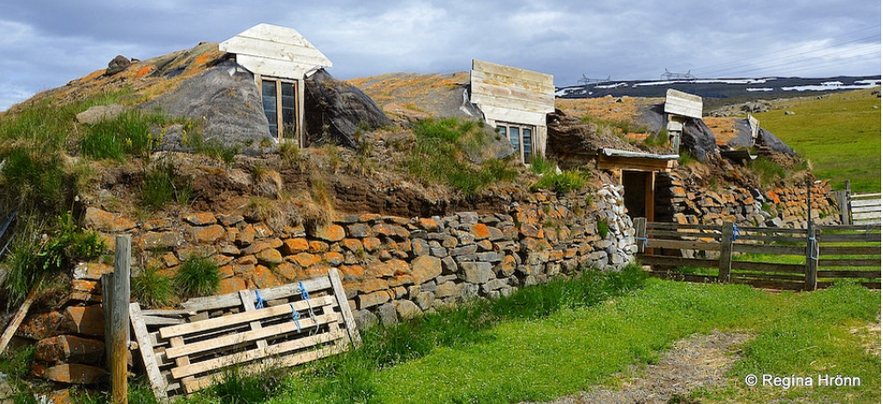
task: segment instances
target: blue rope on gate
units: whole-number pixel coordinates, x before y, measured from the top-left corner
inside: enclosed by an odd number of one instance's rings
[[[300,333],[301,331],[301,325],[299,321],[300,317],[300,314],[295,307],[294,303],[289,303],[290,306],[292,310],[292,319],[295,323],[297,328],[297,332]]]
[[[817,255],[813,257],[814,248],[811,247],[815,244],[816,237],[812,236],[808,238],[810,244],[806,247],[811,249],[810,252],[810,259],[814,261],[818,261],[819,257]]]
[[[739,235],[740,230],[735,224],[733,227],[733,234],[731,238],[731,241],[736,241]]]
[[[643,247],[648,249],[649,241],[648,237],[635,237],[636,242],[637,241],[642,241],[643,243]]]
[[[266,301],[262,298],[259,292],[259,290],[255,290],[256,303],[255,308],[257,309],[261,309],[265,307],[265,305]]]
[[[308,292],[303,283],[304,282],[299,282],[299,287],[301,292],[301,296],[303,300],[309,300],[310,298],[310,296]]]

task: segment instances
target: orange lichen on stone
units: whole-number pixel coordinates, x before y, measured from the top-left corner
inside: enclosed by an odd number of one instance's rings
[[[145,66],[138,70],[139,71],[135,74],[135,78],[141,78],[143,77],[155,69],[155,66],[151,65],[147,65],[149,66]]]

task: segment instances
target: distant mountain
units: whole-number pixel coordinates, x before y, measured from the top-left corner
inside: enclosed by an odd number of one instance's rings
[[[707,98],[760,98],[791,97],[809,93],[824,93],[875,87],[881,85],[881,75],[873,76],[851,77],[844,76],[828,78],[788,78],[780,77],[756,78],[669,80],[637,81],[609,81],[584,85],[576,85],[557,88],[556,96],[560,98],[591,98],[608,96],[619,97],[623,96],[638,97],[664,97],[666,90],[671,88]]]

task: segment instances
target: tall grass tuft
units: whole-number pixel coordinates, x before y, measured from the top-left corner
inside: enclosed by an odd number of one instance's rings
[[[182,297],[188,298],[193,297],[207,296],[216,292],[220,285],[221,278],[218,265],[209,258],[203,257],[190,257],[184,261],[174,278],[174,284],[183,295]]]
[[[128,154],[141,157],[147,156],[159,146],[162,138],[151,134],[151,128],[165,126],[166,122],[165,116],[159,113],[146,113],[136,110],[128,110],[113,119],[104,120],[88,126],[87,130],[80,143],[80,149],[83,155],[96,159],[114,159],[122,162]]]
[[[175,286],[172,278],[160,274],[158,270],[151,266],[147,266],[138,274],[131,279],[131,292],[136,301],[143,303],[150,307],[162,307],[167,306],[175,300]]]
[[[141,202],[146,207],[155,210],[161,209],[169,203],[176,202],[181,205],[185,205],[191,201],[193,197],[193,189],[189,178],[178,175],[176,170],[170,161],[162,161],[153,166],[145,172],[141,190]]]

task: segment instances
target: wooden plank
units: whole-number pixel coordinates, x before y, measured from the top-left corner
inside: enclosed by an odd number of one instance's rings
[[[854,255],[870,255],[868,256],[880,255],[881,251],[881,246],[820,246],[820,256],[831,256]]]
[[[801,237],[775,236],[767,236],[747,235],[743,235],[741,233],[738,237],[738,241],[742,242],[747,241],[759,241],[769,243],[804,243],[806,240],[805,236]]]
[[[720,233],[702,232],[674,231],[662,230],[650,230],[648,234],[654,238],[673,238],[677,240],[695,239],[698,238],[719,240],[721,236]]]
[[[362,342],[356,323],[350,309],[346,294],[342,285],[338,271],[336,268],[331,268],[328,273],[328,278],[332,285],[334,291],[334,295],[341,311],[350,341],[354,348],[359,348]]]
[[[312,351],[279,357],[273,359],[271,366],[282,368],[283,367],[291,367],[310,362],[343,352],[346,349],[336,346],[331,346]],[[197,379],[190,384],[190,388],[196,391],[209,386],[216,382],[220,381],[221,374],[214,374],[209,376]],[[243,366],[237,369],[244,374],[254,374],[259,372],[265,370],[267,366],[260,364]]]
[[[881,233],[865,233],[863,234],[822,234],[819,238],[819,242],[854,242],[858,241],[877,242],[881,242]]]
[[[853,214],[853,220],[879,219],[881,217],[881,213],[878,209],[873,211],[865,212],[858,211]]]
[[[482,72],[486,74],[516,78],[523,81],[547,84],[551,86],[554,93],[554,76],[544,73],[493,63],[476,59],[472,59],[472,70]]]
[[[197,312],[224,309],[232,307],[238,307],[241,303],[239,292],[222,295],[209,297],[195,298],[181,304],[186,310],[197,311]],[[299,284],[288,284],[275,288],[263,289],[259,292],[267,300],[275,300],[293,296],[297,296],[301,293]],[[308,280],[302,282],[305,288],[312,293],[312,292],[331,288],[331,282],[325,277],[321,277]]]
[[[653,265],[669,267],[683,267],[706,268],[713,268],[717,269],[719,265],[719,260],[711,259],[686,258],[666,256],[649,255],[640,256],[641,263],[647,265]]]
[[[192,316],[198,313],[194,311],[184,310],[174,310],[152,309],[146,310],[141,310],[141,316],[175,317],[179,318],[183,316]]]
[[[802,282],[805,280],[805,276],[801,274],[802,275],[792,275],[770,274],[737,273],[732,273],[730,278],[737,279],[747,280],[745,279],[759,280],[788,281]]]
[[[791,264],[769,263],[759,262],[737,261],[733,261],[733,270],[746,271],[772,272],[796,274],[805,274],[805,264]]]
[[[296,44],[269,39],[257,38],[251,38],[236,36],[225,41],[219,44],[219,51],[233,53],[239,55],[248,55],[260,58],[273,59],[300,64],[307,64],[326,67],[330,67],[331,61],[317,49],[311,46],[304,46],[300,44]]]
[[[649,241],[649,247],[654,248],[658,247],[659,248],[684,249],[692,250],[715,251],[720,251],[720,244],[716,243],[693,241],[667,240],[655,239],[651,238]]]
[[[110,304],[110,335],[105,336],[111,348],[111,360],[110,373],[112,394],[111,401],[115,404],[128,404],[128,347],[130,322],[129,318],[130,288],[131,235],[116,235],[115,240],[114,273],[112,287],[111,299],[105,300],[103,304]]]
[[[664,109],[664,113],[678,115],[700,119],[702,118],[702,110],[703,108],[702,97],[672,89],[668,89],[666,93],[666,99]]]
[[[146,326],[157,326],[172,325],[181,324],[185,323],[185,319],[165,317],[155,316],[148,316],[144,315],[142,319]]]
[[[340,339],[347,336],[343,333],[336,331],[297,339],[275,344],[266,348],[260,348],[218,357],[209,360],[177,367],[172,369],[172,376],[177,379],[185,378],[214,370],[239,364],[267,358],[274,356],[288,353],[294,351],[312,348],[316,346]]]
[[[635,218],[633,222],[635,230],[635,237],[637,249],[637,254],[644,254],[645,250],[645,245],[649,242],[646,228],[647,218],[639,217]]]
[[[850,203],[853,208],[862,207],[871,207],[880,208],[881,204],[881,199],[869,200],[857,200],[853,199]]]
[[[0,337],[0,353],[1,355],[12,339],[15,333],[25,318],[30,307],[37,298],[39,290],[44,278],[42,275],[29,292],[24,301]]]
[[[253,311],[249,311],[221,317],[209,319],[197,322],[184,324],[162,328],[159,333],[162,338],[168,338],[204,332],[242,323],[247,323],[285,315],[293,313],[291,305],[279,305]],[[295,310],[305,310],[310,306],[314,307],[327,305],[334,302],[334,296],[323,296],[304,301],[294,302]]]
[[[673,229],[677,230],[684,229],[695,230],[699,230],[720,231],[720,226],[708,225],[698,225],[684,224],[670,223],[652,222],[648,222],[647,225],[648,231],[652,230],[661,229],[669,230]]]
[[[881,261],[880,257],[875,259],[831,259],[819,260],[819,266],[822,267],[877,267],[877,268],[881,267]]]
[[[818,271],[818,278],[868,278],[872,279],[881,278],[881,273],[878,269],[877,271]]]
[[[167,389],[168,389],[166,378],[161,375],[158,362],[146,326],[142,320],[142,313],[138,303],[131,303],[129,307],[131,323],[134,335],[139,347],[139,351],[151,388],[155,397],[158,402],[166,402],[168,399]]]
[[[730,274],[732,267],[732,253],[735,230],[735,225],[731,222],[725,222],[722,228],[720,248],[719,271],[718,280],[723,283],[727,283],[729,280]]]
[[[245,311],[247,312],[256,310],[255,301],[257,298],[257,296],[249,290],[243,290],[239,292],[240,298]],[[249,323],[251,330],[260,330],[262,326],[260,321],[253,321]],[[267,341],[262,339],[256,342],[259,349],[260,348],[267,348]],[[170,357],[175,357],[170,354],[169,353]],[[217,345],[215,346],[219,347],[222,345]],[[244,335],[242,334],[236,334],[239,335]]]
[[[770,280],[744,279],[732,278],[731,283],[742,284],[751,286],[755,288],[765,289],[788,290],[800,291],[804,289],[804,282],[793,282]]]
[[[483,104],[479,101],[471,100],[480,106],[482,111],[488,120],[492,120],[496,122],[502,122],[540,126],[545,126],[545,122],[546,112],[538,112],[529,110],[530,106],[521,103],[517,101],[512,101],[505,107]]]
[[[298,329],[308,331],[316,327],[341,320],[338,313],[329,313],[317,316],[315,321],[309,317],[302,317],[299,321],[299,325],[293,321],[260,328],[246,332],[226,335],[191,343],[178,347],[167,348],[165,353],[168,358],[173,359],[178,357],[192,355],[213,350],[221,350],[227,347],[238,346],[243,344],[261,341],[274,336],[298,332]],[[266,343],[258,348],[268,348]]]
[[[649,274],[653,277],[660,279],[674,280],[686,282],[703,283],[718,283],[718,276],[708,275],[685,274],[674,271],[669,272],[663,271],[653,271]]]
[[[271,59],[267,59],[243,54],[237,54],[236,58],[236,62],[256,75],[302,80],[308,70],[312,69],[316,65],[294,63]]]
[[[738,243],[733,246],[733,252],[760,254],[785,255],[803,256],[806,252],[806,246],[781,246],[759,245],[738,244]]]
[[[830,231],[853,231],[851,230],[860,231],[881,231],[881,226],[879,225],[874,226],[858,225],[838,225],[836,226],[819,226],[818,228],[824,233]]]
[[[859,282],[859,284],[866,288],[876,290],[881,290],[881,282]],[[823,288],[828,288],[834,286],[835,282],[831,281],[824,282],[818,282],[818,288],[822,289]]]

